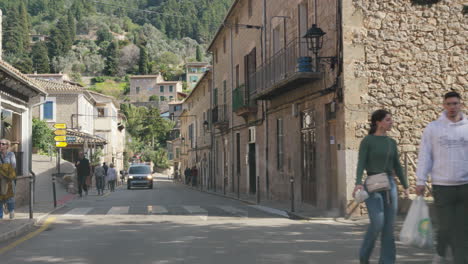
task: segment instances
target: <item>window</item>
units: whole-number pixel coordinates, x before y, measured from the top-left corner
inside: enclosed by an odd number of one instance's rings
[[[160,96],[160,101],[165,101],[165,97],[164,96]]]
[[[280,27],[278,24],[278,26],[274,28],[273,33],[273,38],[272,42],[273,46],[273,55],[274,55],[280,51],[280,45],[281,47],[280,40]]]
[[[252,2],[252,0],[248,0],[248,14],[249,18],[252,17],[253,13]]]
[[[197,73],[197,68],[191,67],[190,70],[191,73]]]
[[[241,147],[240,137],[240,133],[236,133],[236,147],[237,151],[236,160],[236,167],[237,175],[240,175],[241,171],[241,155],[240,150],[241,152],[240,145]]]
[[[216,48],[214,52],[214,58],[215,56],[214,60],[215,58],[215,63],[218,63],[218,52]]]
[[[239,32],[239,24],[238,26],[239,22],[238,18],[236,18],[235,21],[235,34],[237,35]]]
[[[56,118],[56,98],[52,98],[48,97],[46,102],[45,103],[41,105],[41,119],[47,121],[55,122]]]
[[[277,168],[281,170],[283,169],[284,161],[284,156],[283,141],[284,137],[283,130],[283,120],[281,119],[277,119]]]
[[[164,86],[160,86],[160,92],[163,93],[164,93]]]
[[[169,96],[169,101],[173,101],[173,96]]]
[[[140,87],[136,87],[136,94],[139,94],[140,92]]]
[[[223,82],[223,104],[226,105],[227,99],[227,83],[225,79]]]
[[[98,115],[98,117],[105,117],[105,109],[103,108],[99,108],[97,109]]]
[[[218,105],[218,90],[216,87],[213,92],[213,105],[216,106]]]
[[[180,158],[180,149],[178,148],[176,148],[176,157],[177,159]]]
[[[189,126],[188,130],[189,129],[188,133],[189,131],[189,140],[191,141],[191,145],[192,149],[194,146],[193,135],[194,137],[193,128],[193,124],[189,125]]]
[[[173,85],[170,85],[169,88],[169,92],[173,92]]]
[[[198,76],[191,76],[190,78],[190,82],[195,83],[198,81]]]
[[[236,88],[239,87],[239,79],[240,69],[239,65],[236,65],[235,72],[235,78],[236,78],[235,80]]]

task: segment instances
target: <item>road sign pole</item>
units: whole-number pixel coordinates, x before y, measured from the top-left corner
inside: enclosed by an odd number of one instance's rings
[[[56,193],[56,178],[57,174],[60,174],[60,164],[61,148],[58,148],[57,151],[57,172],[56,174],[52,174],[52,178],[53,192],[54,208],[58,207],[57,206]]]

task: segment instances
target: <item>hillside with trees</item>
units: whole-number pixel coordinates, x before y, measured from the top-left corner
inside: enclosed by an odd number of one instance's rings
[[[129,74],[148,74],[161,72],[167,80],[178,80],[183,74],[182,64],[186,61],[206,61],[210,58],[203,52],[216,31],[233,0],[104,0],[100,1],[82,0],[0,0],[0,7],[3,12],[3,39],[4,59],[25,73],[55,73],[62,72],[67,73],[76,81],[80,81],[82,76],[114,76],[123,77]],[[47,41],[32,41],[34,37],[44,36]]]

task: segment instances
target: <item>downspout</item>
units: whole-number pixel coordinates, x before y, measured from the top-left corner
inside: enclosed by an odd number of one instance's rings
[[[234,87],[234,61],[233,40],[233,34],[232,25],[228,28],[230,28],[230,48],[231,52],[230,56],[231,64],[231,113],[231,133],[230,147],[231,173],[230,172],[232,181],[231,192],[234,192],[234,129],[233,131],[234,123],[234,118],[232,100],[233,93]],[[239,185],[239,180],[238,183]]]
[[[210,126],[210,148],[211,152],[210,163],[210,183],[211,187],[215,190],[213,191],[216,192],[216,185],[215,168],[217,160],[217,153],[214,153],[215,149],[214,148],[214,127],[212,123],[213,117],[212,119],[213,109],[213,100],[214,78],[214,73],[215,69],[214,64],[213,54],[212,53],[211,62],[212,68],[210,90],[209,88],[210,94],[209,92],[210,98],[209,118],[208,122]]]

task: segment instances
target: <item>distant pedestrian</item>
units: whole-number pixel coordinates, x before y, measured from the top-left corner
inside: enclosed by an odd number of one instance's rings
[[[356,186],[353,193],[353,198],[357,190],[364,190],[369,191],[362,182],[363,171],[366,170],[368,179],[374,175],[386,173],[390,184],[390,190],[370,192],[369,198],[365,200],[370,221],[370,224],[364,238],[359,255],[361,264],[368,264],[377,238],[381,235],[381,247],[379,263],[394,264],[396,260],[396,249],[394,235],[394,224],[398,207],[397,203],[398,199],[397,187],[393,175],[394,171],[405,188],[405,194],[408,195],[408,184],[399,160],[399,156],[396,141],[387,136],[387,132],[391,130],[393,123],[391,114],[384,110],[377,110],[372,114],[371,121],[371,128],[368,135],[362,141],[360,145],[357,168]]]
[[[103,195],[104,193],[105,178],[106,178],[104,167],[99,164],[98,163],[94,170],[94,174],[96,182],[97,192],[98,190],[98,195]]]
[[[431,179],[438,226],[436,251],[437,255],[434,256],[433,263],[446,263],[447,247],[452,249],[455,264],[468,264],[468,258],[468,152],[468,117],[462,113],[461,95],[456,92],[449,92],[444,95],[443,105],[445,110],[437,120],[430,123],[423,132],[418,161],[416,195],[424,195],[427,176],[431,174]]]
[[[198,175],[198,170],[196,166],[193,166],[191,170],[191,176],[192,182],[192,186],[196,186],[197,185]]]
[[[83,152],[79,152],[79,159],[75,164],[75,165],[77,169],[77,174],[78,188],[79,196],[82,197],[82,193],[83,189],[85,191],[85,195],[88,195],[88,191],[87,180],[91,175],[91,169],[90,165],[89,160],[85,157]]]
[[[105,187],[107,184],[108,189],[110,189],[110,185],[107,180],[107,173],[109,168],[107,164],[105,163],[107,162],[103,162],[103,166],[105,173],[106,178],[105,183]]]
[[[187,166],[184,172],[185,178],[185,183],[188,184],[191,182],[191,169],[188,167]]]
[[[13,152],[9,151],[11,143],[8,139],[0,139],[0,163],[1,161],[0,170],[0,219],[3,219],[4,209],[5,206],[6,211],[9,211],[9,218],[13,219],[15,215],[14,208],[15,210],[15,197],[16,185],[15,183],[16,175],[15,171],[16,167],[16,158]]]
[[[107,179],[110,185],[110,191],[113,192],[115,191],[115,186],[117,178],[117,172],[115,168],[113,162],[112,164],[111,162],[110,167],[107,172]]]

